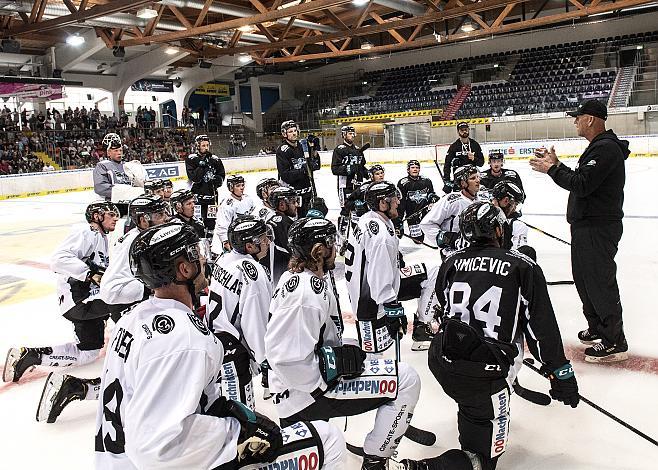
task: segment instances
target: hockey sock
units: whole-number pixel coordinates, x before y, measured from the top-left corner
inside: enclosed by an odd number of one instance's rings
[[[100,377],[92,379],[82,379],[86,387],[86,392],[84,400],[98,400],[100,392],[101,386],[101,381]]]
[[[97,359],[100,353],[100,349],[85,351],[81,351],[78,347],[76,343],[67,343],[62,345],[53,346],[50,354],[42,354],[42,365],[52,367],[67,367],[73,365],[82,365],[90,363]]]

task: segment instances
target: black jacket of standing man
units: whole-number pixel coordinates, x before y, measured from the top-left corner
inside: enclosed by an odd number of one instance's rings
[[[454,190],[452,181],[453,181],[452,173],[459,167],[469,164],[479,167],[484,165],[484,156],[481,148],[478,142],[469,137],[470,129],[467,122],[463,121],[457,124],[457,129],[459,137],[456,141],[452,143],[448,149],[445,160],[443,177],[444,181],[444,191],[446,194]]]
[[[607,109],[605,105],[595,100],[585,100],[577,110],[566,114],[575,118],[574,122],[579,136],[586,138],[590,143],[581,156],[574,171],[558,160],[554,149],[538,149],[529,163],[534,170],[548,174],[557,185],[570,192],[567,209],[567,220],[571,226],[571,258],[574,281],[583,305],[583,312],[589,327],[578,334],[579,341],[593,346],[585,349],[585,360],[589,362],[613,362],[627,359],[628,348],[623,329],[622,310],[616,276],[616,265],[614,260],[623,231],[622,223],[625,176],[625,161],[629,154],[628,141],[621,140],[610,130],[606,130]]]

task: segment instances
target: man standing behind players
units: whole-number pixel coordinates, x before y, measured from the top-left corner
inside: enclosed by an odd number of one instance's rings
[[[366,161],[362,150],[356,147],[354,143],[356,132],[353,126],[346,125],[341,127],[341,135],[343,139],[343,143],[337,146],[333,152],[331,167],[332,174],[338,176],[337,184],[339,201],[341,208],[345,206],[346,201],[349,195],[364,179],[368,177],[368,171],[365,165]],[[341,215],[338,222],[338,231],[341,237],[345,238],[347,229],[348,219]]]
[[[492,190],[497,183],[504,180],[510,181],[523,191],[523,186],[519,175],[515,170],[507,169],[503,169],[504,159],[503,153],[499,152],[491,152],[488,157],[490,168],[481,173],[480,177],[481,181],[480,182],[482,187]]]
[[[186,160],[186,170],[188,179],[192,182],[191,191],[198,196],[208,196],[200,198],[199,202],[201,207],[201,217],[204,223],[209,230],[213,230],[215,223],[215,215],[208,216],[208,211],[209,205],[216,205],[218,201],[218,191],[221,187],[225,178],[225,170],[222,162],[220,158],[210,152],[211,143],[208,135],[200,135],[195,138],[195,144],[194,149],[196,153],[191,153]]]
[[[101,160],[93,170],[94,191],[97,195],[108,201],[112,199],[112,187],[116,184],[131,184],[130,178],[125,172],[122,161],[123,153],[123,148],[121,138],[116,133],[108,133],[103,139],[102,143],[106,150],[107,160]]]
[[[298,141],[299,135],[299,127],[294,121],[290,120],[282,123],[281,128],[281,133],[283,140],[281,144],[276,151],[276,162],[279,179],[290,186],[295,189],[302,199],[301,205],[299,210],[301,214],[305,215],[310,207],[310,203],[313,196],[311,181],[309,175],[309,170],[312,172],[320,169],[321,164],[319,154],[311,147],[308,160],[301,146]]]
[[[495,470],[499,457],[505,452],[508,442],[511,388],[522,363],[525,340],[532,355],[542,363],[542,371],[550,380],[552,398],[572,407],[579,403],[578,386],[571,365],[565,356],[560,333],[541,268],[528,257],[502,248],[504,217],[491,203],[477,201],[461,213],[459,223],[462,235],[471,245],[448,256],[440,268],[435,289],[444,313],[439,331],[432,342],[428,356],[429,368],[446,393],[457,403],[460,450],[453,449],[437,458],[444,466],[429,467],[454,470]]]
[[[443,189],[446,194],[460,188],[453,188],[452,178],[453,172],[458,168],[465,165],[473,165],[477,167],[484,165],[484,156],[481,148],[478,142],[469,137],[470,129],[467,122],[461,122],[457,124],[457,129],[459,137],[456,141],[451,144],[447,152],[444,167],[443,177],[444,179],[444,187]]]
[[[409,230],[409,235],[415,243],[419,244],[423,242],[424,236],[419,224],[425,214],[429,209],[429,205],[437,201],[439,198],[434,191],[433,185],[430,179],[420,176],[420,170],[421,168],[419,160],[409,160],[407,164],[407,170],[408,176],[400,179],[397,185],[402,197],[398,211],[399,215],[398,219],[402,226],[402,221],[406,216]]]

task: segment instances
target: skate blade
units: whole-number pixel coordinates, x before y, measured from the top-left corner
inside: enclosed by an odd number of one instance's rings
[[[15,365],[16,361],[20,358],[20,348],[10,348],[7,354],[5,365],[3,371],[3,382],[12,382],[14,377],[15,369]]]
[[[628,352],[620,352],[603,357],[597,357],[589,356],[585,355],[585,361],[591,363],[611,363],[624,361],[628,359]]]
[[[413,351],[425,351],[429,349],[430,347],[431,342],[429,341],[424,341],[418,342],[414,341],[412,344],[411,349]]]
[[[64,379],[64,375],[51,372],[45,381],[38,407],[36,417],[36,421],[39,422],[47,421],[52,408],[52,404],[53,400],[62,386]]]

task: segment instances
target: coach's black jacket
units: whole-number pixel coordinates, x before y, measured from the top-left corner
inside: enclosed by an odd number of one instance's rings
[[[599,225],[621,220],[623,216],[623,207],[625,176],[625,160],[630,153],[628,148],[629,142],[618,138],[612,130],[607,130],[594,138],[581,156],[574,171],[563,164],[551,167],[548,172],[549,176],[562,188],[570,191],[567,209],[567,220],[572,226],[585,225]]]

